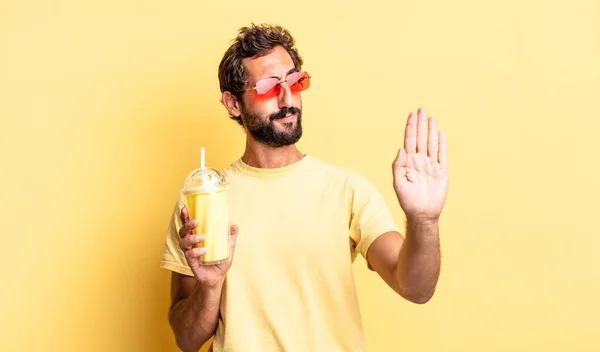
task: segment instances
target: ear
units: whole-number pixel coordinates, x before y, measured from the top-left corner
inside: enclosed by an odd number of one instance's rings
[[[237,98],[232,94],[228,91],[224,91],[222,95],[222,102],[230,114],[230,115],[235,116],[240,116],[241,114],[241,105]]]

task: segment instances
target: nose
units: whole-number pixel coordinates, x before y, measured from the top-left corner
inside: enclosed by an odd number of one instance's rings
[[[287,82],[280,84],[280,90],[278,98],[278,107],[280,108],[287,107],[291,107],[293,103],[292,98],[292,93],[287,83]]]

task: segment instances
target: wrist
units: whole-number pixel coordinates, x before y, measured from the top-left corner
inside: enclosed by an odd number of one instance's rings
[[[208,299],[208,301],[212,301],[219,298],[221,295],[223,284],[222,282],[218,283],[202,283],[198,281],[198,282],[190,296],[197,303],[204,305]]]
[[[439,229],[438,220],[434,218],[414,217],[407,217],[406,228],[406,239],[410,241],[416,241],[415,243],[433,243],[439,241]]]
[[[439,222],[439,216],[416,215],[407,215],[406,218],[407,224],[410,225],[422,227],[422,226],[429,227],[434,226],[438,226]]]
[[[205,291],[210,291],[221,290],[222,287],[224,283],[224,278],[220,278],[214,280],[202,281],[198,280],[198,286],[204,290]]]
[[[215,291],[220,292],[224,284],[225,277],[213,277],[209,279],[205,278],[201,280],[196,277],[197,284],[195,289],[204,295],[209,294]]]

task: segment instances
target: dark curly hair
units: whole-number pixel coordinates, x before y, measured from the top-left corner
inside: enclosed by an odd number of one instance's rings
[[[247,82],[247,73],[242,61],[242,59],[260,57],[266,55],[275,47],[280,46],[284,48],[288,53],[293,61],[295,68],[300,71],[303,61],[295,47],[295,41],[289,32],[281,26],[277,26],[264,24],[259,25],[251,24],[251,27],[243,27],[239,29],[238,35],[224,55],[219,65],[218,74],[221,92],[228,91],[234,95],[242,105],[242,94]],[[243,126],[242,120],[240,116],[229,116]]]

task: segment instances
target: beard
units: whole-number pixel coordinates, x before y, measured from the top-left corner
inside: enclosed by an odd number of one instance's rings
[[[242,119],[246,129],[254,139],[263,144],[276,148],[287,146],[297,143],[302,135],[301,117],[302,113],[301,108],[293,107],[284,107],[277,112],[270,115],[266,121],[261,115],[248,112],[242,106]],[[284,127],[283,131],[275,125],[277,120],[285,117],[288,114],[296,114],[296,121],[288,122],[283,124]]]

